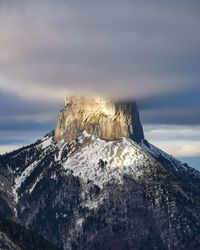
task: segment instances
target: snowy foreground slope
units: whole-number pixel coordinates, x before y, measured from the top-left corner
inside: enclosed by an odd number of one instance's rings
[[[122,138],[112,141],[102,140],[84,131],[76,140],[67,143],[62,140],[54,143],[53,132],[47,135],[42,139],[31,145],[0,157],[0,215],[12,222],[18,224],[33,234],[40,235],[57,247],[65,249],[146,249],[174,249],[179,250],[200,249],[200,173],[158,149],[144,140],[139,144],[129,139]],[[0,227],[0,243],[3,236],[13,242],[6,230]],[[21,249],[30,249],[25,247],[20,247],[18,242],[14,242]],[[32,249],[51,249],[45,248],[31,248]],[[10,247],[4,249],[19,249]]]

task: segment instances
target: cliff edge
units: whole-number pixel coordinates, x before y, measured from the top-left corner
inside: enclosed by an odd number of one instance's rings
[[[115,101],[99,97],[71,96],[69,97],[65,97],[65,105],[64,109],[60,111],[58,115],[57,122],[54,139],[57,142],[63,139],[66,141],[70,141],[76,139],[84,130],[91,134],[98,136],[100,138],[107,140],[114,140],[118,138],[123,137],[129,138],[139,143],[144,137],[142,126],[140,121],[139,114],[136,103],[132,101]]]

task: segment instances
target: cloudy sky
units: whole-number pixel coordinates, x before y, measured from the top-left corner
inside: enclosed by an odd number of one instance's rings
[[[63,105],[63,97],[68,94],[91,93],[110,96],[137,98],[146,137],[151,142],[195,167],[200,166],[200,0],[183,0],[153,1],[135,0],[71,0],[67,1],[57,0],[25,0],[0,0],[0,154],[7,151],[32,142],[50,130],[54,129],[57,112]]]

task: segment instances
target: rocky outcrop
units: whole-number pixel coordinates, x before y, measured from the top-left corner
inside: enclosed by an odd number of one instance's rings
[[[96,97],[65,97],[65,108],[59,112],[55,134],[54,138],[56,142],[62,139],[66,141],[70,141],[75,139],[85,130],[89,133],[97,136],[100,138],[107,140],[114,140],[121,137],[124,137],[132,139],[138,143],[144,138],[143,131],[139,116],[139,113],[135,102],[125,102],[109,100],[104,98]]]

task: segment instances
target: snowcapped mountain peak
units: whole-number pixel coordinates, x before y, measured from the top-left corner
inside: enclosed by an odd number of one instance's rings
[[[126,138],[120,138],[114,141],[107,141],[99,138],[91,137],[91,139],[82,140],[79,146],[63,163],[64,168],[72,170],[74,175],[79,177],[85,181],[93,181],[97,185],[101,187],[105,184],[109,183],[113,181],[117,183],[122,183],[124,174],[130,175],[134,178],[138,178],[142,176],[145,164],[151,164],[156,163],[150,155],[146,155],[144,151],[138,144],[131,140]],[[148,171],[146,167],[144,171]]]
[[[118,103],[99,98],[73,98],[65,98],[65,108],[59,113],[56,130],[48,134],[43,138],[32,144],[0,157],[0,222],[1,216],[18,223],[22,227],[37,233],[56,246],[64,250],[80,249],[97,250],[130,250],[152,249],[167,250],[195,250],[200,249],[200,212],[200,173],[154,146],[144,139],[143,133],[136,105],[128,102]],[[9,237],[7,228],[3,231],[0,223],[0,236]],[[41,241],[49,246],[34,249],[54,249],[45,241]]]

